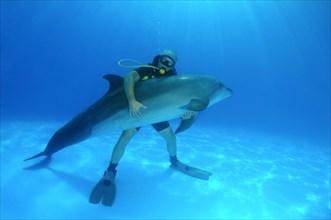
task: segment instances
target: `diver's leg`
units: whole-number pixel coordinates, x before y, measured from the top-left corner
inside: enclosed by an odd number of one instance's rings
[[[123,131],[119,139],[115,145],[112,152],[111,160],[107,169],[107,171],[110,171],[114,173],[115,176],[116,174],[116,168],[118,164],[124,153],[126,147],[129,142],[132,138],[138,131],[141,128],[131,128],[133,129],[128,129]]]
[[[166,141],[167,145],[167,149],[170,157],[170,163],[177,162],[177,156],[176,158],[177,152],[177,150],[176,137],[171,127],[169,125],[168,127],[158,131],[158,132]]]
[[[121,135],[118,141],[114,147],[112,154],[111,161],[112,164],[118,164],[124,153],[126,147],[129,142],[132,138],[137,132],[138,130],[135,128],[131,128],[133,129],[124,130]]]
[[[93,189],[90,195],[89,202],[96,204],[102,200],[102,204],[106,206],[112,206],[116,196],[116,186],[115,182],[116,168],[118,164],[124,153],[126,145],[128,144],[132,137],[136,134],[139,129],[134,128],[132,129],[124,130],[121,135],[113,150],[111,160],[108,168],[104,173],[103,177],[96,185]]]

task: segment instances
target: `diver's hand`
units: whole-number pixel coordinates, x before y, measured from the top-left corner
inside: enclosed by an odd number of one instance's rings
[[[135,118],[141,117],[140,108],[148,109],[146,108],[148,107],[135,100],[132,100],[129,104],[130,115]]]
[[[181,116],[182,119],[185,120],[186,120],[192,117],[193,116],[197,115],[199,113],[195,111],[189,111],[191,110],[188,111]]]

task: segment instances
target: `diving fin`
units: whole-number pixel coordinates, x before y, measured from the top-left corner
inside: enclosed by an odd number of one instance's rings
[[[116,171],[115,173],[111,171],[105,171],[103,178],[96,184],[91,193],[89,198],[89,202],[95,204],[102,202],[103,205],[108,206],[112,206],[115,200],[116,194],[116,190],[115,179]]]
[[[179,161],[178,160],[175,164],[171,164],[170,167],[174,169],[182,172],[190,176],[201,179],[206,180],[208,180],[212,173],[209,172],[204,170],[187,165]]]

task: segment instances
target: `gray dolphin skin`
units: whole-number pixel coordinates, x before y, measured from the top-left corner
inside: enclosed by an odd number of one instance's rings
[[[139,118],[134,118],[130,116],[128,103],[123,85],[123,78],[117,75],[109,74],[102,77],[109,81],[109,91],[95,103],[75,117],[56,132],[49,141],[44,151],[24,160],[28,160],[43,156],[49,156],[62,149],[69,146],[83,141],[91,137],[109,133],[113,131],[133,128],[173,119],[178,118],[189,110],[196,111],[202,111],[214,104],[232,95],[232,90],[226,87],[215,78],[207,75],[179,75],[157,78],[135,83],[135,93],[137,101],[148,107],[145,109],[141,109],[142,116]],[[175,133],[181,132],[185,130],[193,124],[196,116],[182,121]]]

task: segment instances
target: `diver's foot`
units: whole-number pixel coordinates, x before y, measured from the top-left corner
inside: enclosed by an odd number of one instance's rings
[[[183,163],[179,161],[176,162],[171,164],[170,167],[174,169],[184,173],[193,177],[205,180],[208,180],[212,173],[209,172],[198,168],[192,167]]]
[[[89,198],[89,202],[95,204],[99,204],[102,200],[102,204],[106,206],[112,206],[113,202],[115,201],[116,193],[116,189],[115,180],[116,170],[115,172],[109,171],[105,171],[103,178],[96,184],[91,193]]]

